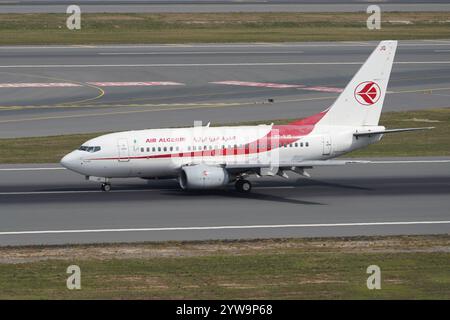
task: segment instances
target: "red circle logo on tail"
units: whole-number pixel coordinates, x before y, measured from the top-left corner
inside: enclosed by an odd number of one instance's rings
[[[356,100],[361,104],[367,106],[372,105],[378,101],[381,95],[381,91],[380,88],[375,82],[371,81],[367,81],[360,83],[355,89],[354,95]]]

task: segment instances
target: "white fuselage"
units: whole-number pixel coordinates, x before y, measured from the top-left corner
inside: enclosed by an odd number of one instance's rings
[[[357,138],[352,135],[359,130],[367,130],[367,127],[325,126],[261,125],[257,126],[223,127],[200,127],[165,129],[153,129],[121,132],[108,134],[92,139],[83,144],[81,148],[70,153],[61,160],[62,165],[80,174],[91,177],[113,178],[122,177],[161,178],[173,178],[178,176],[181,168],[185,165],[203,163],[210,165],[242,164],[269,161],[273,163],[287,161],[322,160],[336,157],[380,140],[383,135],[379,134]],[[373,130],[384,130],[381,126],[373,126]]]

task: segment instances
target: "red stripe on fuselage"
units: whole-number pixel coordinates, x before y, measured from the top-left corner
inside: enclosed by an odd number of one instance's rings
[[[170,153],[155,155],[136,156],[126,157],[94,158],[88,160],[108,160],[131,159],[152,159],[171,158],[198,157],[219,156],[238,155],[255,154],[270,151],[292,143],[296,141],[302,137],[307,135],[314,129],[314,125],[306,125],[302,126],[294,125],[274,125],[267,135],[255,141],[246,144],[241,147],[231,148],[206,150],[189,152],[175,153]]]

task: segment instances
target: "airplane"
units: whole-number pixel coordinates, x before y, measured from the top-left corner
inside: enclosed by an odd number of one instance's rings
[[[417,130],[432,129],[432,127],[391,129],[378,125],[397,47],[397,41],[381,41],[331,106],[320,113],[282,125],[232,126],[212,127],[208,125],[185,128],[151,129],[120,132],[103,135],[85,142],[77,149],[64,156],[60,162],[63,167],[85,176],[87,180],[100,182],[102,191],[111,191],[111,179],[137,177],[145,179],[177,179],[181,189],[187,190],[224,188],[233,182],[238,192],[249,193],[253,187],[248,176],[280,176],[288,179],[288,171],[308,177],[307,168],[354,163],[367,163],[371,161],[343,160],[332,159],[380,141],[384,134]]]

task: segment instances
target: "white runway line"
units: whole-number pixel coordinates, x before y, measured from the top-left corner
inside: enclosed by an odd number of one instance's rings
[[[98,190],[63,190],[61,191],[20,191],[14,192],[16,191],[6,192],[0,192],[0,196],[13,195],[40,195],[63,194],[74,194],[97,193],[104,193],[104,191]],[[124,189],[112,190],[107,193],[127,193],[146,192],[169,191],[177,190],[179,189],[161,188],[156,189]],[[263,189],[293,189],[297,186],[275,186],[273,187],[254,187],[255,190]]]
[[[104,191],[98,190],[74,190],[52,191],[23,191],[13,192],[15,191],[7,192],[0,192],[0,195],[40,195],[63,194],[74,194],[97,193],[104,193]],[[112,190],[107,193],[122,193],[147,192],[164,191],[175,190],[173,189],[125,189],[120,190]]]
[[[159,52],[98,52],[97,55],[194,55],[199,54],[204,55],[209,54],[207,55],[228,54],[285,54],[294,54],[303,53],[303,51],[196,51],[190,51],[168,52],[163,51]]]
[[[0,171],[33,171],[50,170],[66,170],[66,168],[60,167],[38,167],[34,168],[33,167],[29,168],[0,168]]]
[[[65,230],[39,230],[17,231],[6,231],[0,232],[0,236],[5,235],[21,235],[44,234],[58,234],[81,233],[101,233],[124,232],[138,232],[161,231],[190,231],[229,230],[252,229],[270,229],[293,228],[312,228],[335,227],[353,227],[388,226],[427,225],[446,224],[450,224],[450,221],[404,221],[400,222],[371,222],[351,223],[307,224],[261,225],[243,225],[221,226],[204,226],[182,227],[161,227],[139,228],[128,228],[106,229],[81,229],[75,230],[71,229]]]
[[[50,88],[57,87],[81,87],[82,85],[74,83],[0,83],[0,88],[47,88],[52,87]]]
[[[169,81],[136,81],[132,82],[86,82],[89,84],[101,87],[117,87],[136,86],[180,86],[185,85],[184,83]]]
[[[0,50],[7,50],[16,49],[20,50],[41,49],[51,49],[49,50],[60,49],[72,50],[75,49],[85,50],[100,49],[134,49],[157,48],[172,48],[176,49],[181,48],[255,48],[274,47],[278,48],[283,47],[375,47],[378,42],[369,43],[353,42],[316,43],[275,43],[265,42],[267,43],[241,44],[234,43],[228,44],[218,44],[214,43],[208,44],[166,44],[144,45],[68,45],[64,46],[52,45],[47,46],[43,45],[37,46],[0,46]],[[439,42],[430,42],[426,40],[422,40],[422,42],[404,43],[400,42],[400,46],[426,47],[439,46],[446,46],[450,45],[450,42],[443,41]]]
[[[184,83],[169,81],[135,81],[133,82],[86,82],[86,84],[93,85],[101,87],[116,87],[139,86],[178,86],[185,85]],[[49,88],[72,87],[82,87],[84,84],[74,83],[0,83],[0,88]]]
[[[74,65],[70,64],[40,65],[0,65],[0,68],[97,68],[108,67],[106,68],[117,67],[203,67],[211,67],[242,66],[279,66],[302,65],[361,65],[365,62],[269,62],[265,63],[263,62],[259,63],[257,62],[253,63],[249,62],[250,63],[186,63],[164,64],[80,64]],[[450,61],[405,61],[403,62],[394,62],[394,64],[450,64]]]

